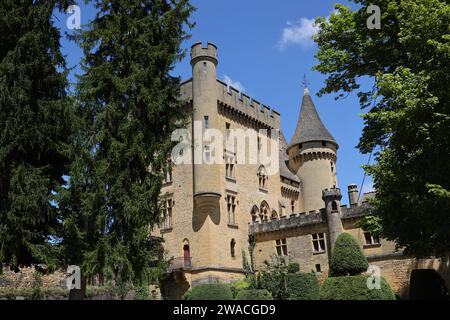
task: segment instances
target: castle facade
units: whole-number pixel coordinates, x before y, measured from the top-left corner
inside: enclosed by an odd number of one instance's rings
[[[435,258],[417,259],[406,256],[395,248],[395,244],[365,232],[358,226],[358,221],[368,213],[367,194],[360,197],[357,185],[351,185],[346,188],[350,206],[341,206],[343,193],[339,187],[336,171],[339,145],[322,122],[316,109],[311,94],[305,88],[295,133],[288,143],[283,134],[279,134],[278,161],[276,174],[260,163],[238,163],[236,149],[224,147],[221,151],[224,164],[212,164],[194,161],[188,164],[174,165],[172,170],[168,172],[161,192],[164,200],[163,220],[160,227],[152,231],[153,235],[163,238],[164,249],[171,262],[169,269],[170,279],[160,290],[166,298],[180,298],[190,286],[203,282],[222,281],[235,281],[243,278],[243,256],[249,257],[249,235],[255,242],[253,257],[257,268],[262,268],[265,260],[269,260],[274,254],[299,263],[301,272],[315,272],[320,280],[328,275],[328,264],[336,237],[344,231],[354,236],[360,244],[370,264],[378,268],[396,293],[407,298],[410,275],[413,269],[434,269],[450,284],[449,260]],[[196,43],[191,49],[192,78],[182,83],[181,96],[192,115],[188,131],[195,137],[199,130],[211,128],[221,131],[226,140],[232,130],[254,131],[257,137],[262,128],[269,132],[280,130],[280,114],[274,110],[217,79],[218,51],[216,45]],[[205,158],[211,157],[214,152],[207,143],[200,147]]]

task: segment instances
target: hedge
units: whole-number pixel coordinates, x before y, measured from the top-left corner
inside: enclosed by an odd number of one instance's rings
[[[235,300],[272,300],[272,295],[268,290],[262,289],[250,289],[248,290],[242,290],[238,292],[236,297]]]
[[[319,300],[319,284],[316,275],[312,273],[298,273],[294,274],[286,274],[286,295],[288,300]]]
[[[213,283],[209,284],[200,284],[192,287],[192,289],[185,295],[185,299],[190,300],[233,300],[232,292],[230,288],[227,284],[219,283]]]
[[[320,299],[323,300],[395,300],[395,296],[390,287],[384,278],[381,278],[380,284],[382,288],[378,289],[375,288],[370,290],[367,285],[367,280],[369,276],[363,275],[358,275],[356,276],[334,277],[327,278],[320,289]]]
[[[339,276],[356,275],[366,271],[368,267],[368,263],[366,258],[363,253],[361,248],[355,239],[351,235],[346,233],[341,233],[338,237],[335,243],[330,263],[330,276]]]

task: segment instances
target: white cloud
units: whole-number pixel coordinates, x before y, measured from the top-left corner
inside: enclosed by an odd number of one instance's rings
[[[232,87],[236,89],[241,92],[245,92],[245,89],[243,85],[238,81],[233,81],[228,75],[224,75],[222,79],[227,85]]]
[[[282,37],[278,43],[278,47],[281,51],[289,45],[294,44],[300,45],[306,48],[313,43],[312,36],[316,34],[320,28],[314,25],[314,19],[309,19],[303,17],[295,23],[287,22],[287,26],[283,29],[282,33]]]

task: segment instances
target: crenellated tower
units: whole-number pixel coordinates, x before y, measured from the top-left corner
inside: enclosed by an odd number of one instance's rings
[[[287,151],[289,156],[289,166],[291,171],[295,173],[301,179],[301,192],[303,207],[303,211],[317,210],[323,207],[322,190],[333,188],[337,188],[336,164],[338,144],[323,124],[318,114],[309,92],[305,87],[297,126]]]
[[[193,172],[194,178],[194,198],[195,210],[201,212],[205,215],[213,216],[218,214],[219,206],[219,201],[221,196],[220,187],[220,169],[218,164],[208,164],[208,157],[212,157],[212,151],[207,141],[195,138],[201,138],[204,131],[209,128],[218,128],[217,99],[216,68],[218,61],[217,47],[213,44],[208,42],[205,48],[200,41],[191,46],[192,84],[193,120],[193,131],[194,143],[199,144],[198,152],[194,152],[194,165]]]

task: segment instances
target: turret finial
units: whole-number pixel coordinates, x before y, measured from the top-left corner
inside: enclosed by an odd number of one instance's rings
[[[302,83],[304,88],[304,95],[309,95],[309,91],[308,86],[309,86],[309,82],[307,78],[306,74],[304,74],[304,79]]]

